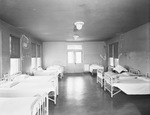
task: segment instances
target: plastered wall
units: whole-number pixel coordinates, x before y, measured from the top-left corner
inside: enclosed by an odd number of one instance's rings
[[[4,73],[9,73],[10,71],[10,43],[9,39],[10,35],[11,34],[19,38],[21,38],[21,35],[24,34],[29,38],[31,42],[36,42],[42,45],[42,42],[34,39],[35,38],[33,38],[28,34],[22,31],[21,31],[14,27],[0,20],[0,29],[1,33],[0,38],[1,43],[0,50],[1,53],[0,54],[1,62],[0,60],[1,74],[0,78]],[[22,44],[21,47],[21,62],[22,66],[21,68],[23,73],[25,73],[30,71],[31,59],[31,47],[28,48],[30,49],[22,49]]]
[[[105,42],[84,42],[84,46],[83,44],[84,50],[84,63],[91,64],[96,64],[105,65],[104,61],[106,60],[103,60],[100,56],[100,55],[105,56],[106,55],[106,51],[105,47],[106,49]]]
[[[108,47],[108,44],[118,41],[119,43],[119,54],[122,53],[122,54],[119,59],[120,66],[121,65],[126,66],[126,65],[133,68],[140,70],[142,73],[147,74],[145,73],[150,73],[150,59],[149,61],[150,55],[150,33],[149,35],[150,27],[150,23],[148,23],[134,29],[122,34],[122,35],[114,37],[114,38],[106,42]]]
[[[2,59],[2,30],[0,28],[0,77],[2,74],[2,65],[1,67]]]
[[[82,44],[83,48],[83,65],[86,64],[105,64],[101,58],[100,59],[100,54],[102,54],[104,56],[106,54],[105,47],[105,42],[76,42],[72,43],[68,42],[43,42],[43,67],[45,68],[49,66],[49,65],[58,64],[64,66],[66,69],[67,67],[67,45],[70,44]]]
[[[45,68],[51,65],[58,64],[64,66],[66,66],[66,43],[64,42],[43,42],[43,67]]]

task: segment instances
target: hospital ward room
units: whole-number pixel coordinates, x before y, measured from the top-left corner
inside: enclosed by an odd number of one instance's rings
[[[0,115],[150,115],[150,0],[0,0]]]

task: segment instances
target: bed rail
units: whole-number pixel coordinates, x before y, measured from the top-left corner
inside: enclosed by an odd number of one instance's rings
[[[106,91],[106,90],[110,92],[111,96],[112,99],[114,95],[118,94],[121,90],[113,86],[113,84],[119,82],[119,76],[116,75],[118,74],[114,75],[106,75],[105,73],[104,80],[104,91]]]
[[[31,115],[48,115],[49,111],[48,112],[49,108],[48,110],[49,106],[49,105],[48,101],[49,103],[48,98],[48,94],[44,94],[42,95],[44,96],[40,97],[39,98],[31,107]]]
[[[98,69],[97,72],[97,83],[100,83],[101,87],[103,87],[104,83],[103,79],[104,81],[104,69]]]

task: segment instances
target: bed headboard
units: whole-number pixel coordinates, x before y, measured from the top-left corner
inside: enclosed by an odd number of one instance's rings
[[[132,68],[129,68],[129,72],[137,75],[141,75],[141,74],[140,70]]]
[[[146,76],[148,78],[150,78],[150,73],[147,73]]]

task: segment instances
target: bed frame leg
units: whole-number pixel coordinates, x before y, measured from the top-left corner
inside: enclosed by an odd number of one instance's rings
[[[113,98],[113,88],[112,85],[110,91],[111,89],[111,98]]]
[[[104,82],[104,91],[106,91],[105,85],[106,87],[105,79]]]

